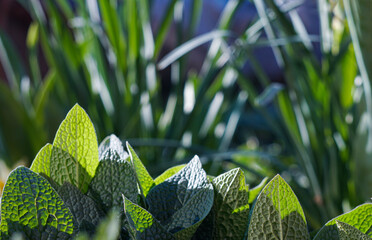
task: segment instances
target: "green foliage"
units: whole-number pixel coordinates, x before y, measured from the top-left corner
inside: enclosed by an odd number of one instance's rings
[[[187,165],[177,165],[179,166],[175,166],[168,169],[163,173],[156,178],[157,179],[154,179],[155,184],[157,185],[163,182],[168,178],[172,176],[177,173]]]
[[[237,124],[231,124],[221,135],[216,137],[214,130],[217,125],[225,126],[238,103],[235,98],[236,84],[224,84],[231,74],[223,70],[223,66],[215,64],[218,56],[211,56],[205,59],[204,64],[210,66],[198,75],[194,69],[188,70],[188,55],[195,47],[186,49],[176,62],[172,62],[167,71],[161,71],[157,66],[167,41],[166,36],[171,34],[172,21],[183,21],[185,28],[177,33],[176,46],[195,36],[201,12],[202,1],[198,0],[193,3],[189,19],[185,9],[181,19],[174,19],[176,10],[184,7],[178,0],[171,0],[165,8],[164,18],[159,21],[155,30],[150,22],[152,1],[145,0],[125,1],[95,1],[88,4],[78,1],[73,3],[61,1],[48,2],[41,7],[40,2],[34,3],[20,0],[31,16],[33,21],[29,29],[27,42],[29,63],[22,64],[17,50],[4,34],[0,32],[0,50],[3,44],[6,51],[0,51],[0,62],[4,68],[9,85],[0,84],[0,104],[5,107],[0,109],[0,158],[5,160],[8,166],[12,167],[22,159],[28,167],[35,155],[45,142],[51,142],[58,125],[69,109],[77,102],[86,109],[96,127],[99,141],[108,133],[114,133],[122,139],[131,140],[138,153],[145,157],[145,163],[152,174],[159,174],[169,167],[174,165],[177,160],[205,152],[216,151],[219,147],[228,148],[233,140],[229,136],[237,129]],[[38,57],[40,51],[45,58],[48,72],[43,74]],[[211,35],[204,43],[231,35],[226,32],[222,35]],[[183,141],[184,137],[191,135],[191,143]],[[237,112],[239,117],[243,108],[239,108]],[[225,31],[229,23],[224,23]]]
[[[170,233],[161,225],[159,221],[154,218],[152,214],[145,209],[133,203],[129,200],[124,197],[124,205],[125,211],[128,217],[129,224],[131,229],[128,231],[132,232],[132,237],[135,239],[174,239],[174,236]]]
[[[371,130],[371,86],[370,82],[371,56],[371,16],[365,12],[371,12],[371,5],[369,1],[356,1],[348,0],[335,2],[328,0],[320,0],[315,7],[319,10],[320,36],[313,36],[308,33],[297,8],[292,8],[285,4],[279,5],[275,0],[253,0],[259,16],[236,41],[240,43],[232,46],[236,54],[232,64],[237,71],[241,70],[248,57],[258,80],[255,84],[250,84],[251,79],[241,75],[238,79],[239,86],[250,94],[249,103],[265,120],[264,128],[274,135],[283,150],[281,161],[268,161],[264,162],[260,159],[245,158],[245,162],[259,166],[259,173],[265,175],[269,172],[289,172],[292,176],[291,185],[301,200],[305,213],[312,228],[318,228],[329,219],[368,200],[372,194],[371,173],[372,169],[371,160],[372,139]],[[272,83],[269,73],[264,72],[253,53],[256,45],[268,46],[273,50],[276,61],[283,72],[284,84]],[[314,42],[320,42],[321,51],[317,53]],[[306,1],[304,8],[312,1]],[[243,115],[247,120],[249,115]]]
[[[264,187],[266,179],[252,191],[249,190],[243,171],[237,168],[209,180],[197,155],[185,166],[178,166],[165,171],[157,182],[141,187],[145,179],[151,178],[146,169],[132,148],[127,144],[128,156],[117,136],[111,135],[102,142],[99,148],[94,140],[85,142],[93,146],[84,146],[81,151],[67,158],[63,155],[48,154],[53,152],[54,145],[46,145],[39,153],[32,168],[36,173],[25,167],[16,168],[8,177],[1,200],[1,212],[0,235],[1,239],[107,239],[172,239],[176,240],[203,239],[250,239],[261,239],[274,236],[280,239],[309,239],[304,213],[299,202],[289,186],[278,174]],[[328,222],[319,232],[315,239],[323,239],[328,236],[332,239],[369,239],[372,233],[372,204],[365,204]],[[52,175],[48,176],[48,168],[41,167],[41,163],[46,163],[52,166],[63,161],[66,167],[83,161],[80,167],[87,168],[81,156],[90,156],[94,159],[99,159],[98,167],[87,186],[87,191],[75,185],[74,181],[67,179],[61,184],[54,179],[61,179]],[[75,114],[68,114],[58,133],[63,129],[65,136],[72,136],[76,139],[80,139],[92,130],[89,118],[80,107],[74,106]],[[76,122],[80,119],[88,119],[85,126],[66,128],[65,123]],[[61,146],[76,142],[67,137],[58,141]],[[98,150],[94,156],[89,152],[93,149]],[[147,189],[146,196],[141,189]],[[254,198],[254,204],[249,202]]]
[[[362,234],[366,234],[370,237],[372,237],[372,204],[368,203],[370,204],[365,204],[361,205],[349,212],[341,215],[327,222],[317,234],[315,239],[323,239],[328,238],[337,239],[341,239],[340,234],[348,229],[355,229],[359,230]]]
[[[179,0],[170,0],[157,29],[152,29],[150,15],[152,2],[146,0],[124,1],[117,0],[85,2],[48,1],[41,7],[40,2],[20,0],[33,18],[27,37],[28,63],[24,64],[12,42],[4,33],[0,31],[0,59],[9,84],[0,83],[0,156],[11,167],[21,160],[29,166],[33,157],[45,143],[52,141],[55,131],[69,108],[77,101],[89,112],[100,141],[109,131],[131,142],[148,167],[150,174],[157,174],[195,154],[207,156],[205,168],[210,175],[217,175],[225,170],[221,161],[249,170],[249,177],[257,182],[263,177],[277,172],[291,174],[291,185],[298,195],[312,228],[318,228],[329,219],[366,201],[372,194],[371,162],[372,136],[370,120],[372,115],[371,94],[371,5],[369,0],[317,1],[320,18],[320,36],[313,36],[307,32],[295,5],[285,3],[279,7],[275,0],[253,0],[258,15],[239,35],[231,32],[233,20],[245,0],[230,1],[223,10],[214,30],[196,38],[195,31],[200,19],[202,0],[193,0],[190,13],[181,14],[183,19],[173,18],[183,5]],[[258,135],[260,146],[249,153],[268,149],[266,134],[275,145],[279,144],[281,161],[263,161],[262,152],[258,158],[248,154],[237,164],[237,155],[226,151],[233,146],[243,145],[251,134]],[[253,53],[263,46],[271,47],[279,66],[283,71],[284,85],[271,82],[270,73],[265,72]],[[82,167],[75,164],[62,168],[65,174],[55,181],[59,183],[67,179],[85,192],[98,164],[95,159],[91,170],[81,174]],[[188,70],[188,54],[195,48],[211,41],[200,71]],[[177,48],[161,60],[160,56],[173,22],[186,28],[176,30],[175,44]],[[40,51],[46,59],[49,71],[43,76],[37,57]],[[154,183],[148,176],[149,184],[141,183],[140,188],[144,199]],[[243,69],[248,60],[257,81],[245,75]],[[160,70],[168,66],[171,73],[170,81],[165,81]],[[213,162],[216,151],[224,156]],[[317,54],[315,43],[319,43],[322,51]],[[71,153],[64,150],[65,157],[70,158]],[[54,178],[56,168],[50,167]],[[35,164],[33,168],[44,167]]]
[[[7,239],[17,232],[21,232],[27,239],[69,239],[76,231],[73,217],[69,209],[48,182],[47,180],[25,167],[19,167],[10,174],[6,183],[1,201],[1,222],[0,229],[2,239]]]
[[[305,218],[302,208],[295,195],[287,183],[278,175],[267,184],[258,197],[253,210],[250,220],[248,235],[248,239],[264,239],[270,236],[274,236],[279,239],[309,239],[309,235]]]
[[[127,147],[131,160],[131,162],[135,170],[136,174],[137,180],[139,183],[140,190],[143,197],[146,197],[150,190],[155,184],[154,180],[153,179],[150,175],[137,155],[127,141]]]
[[[149,210],[169,232],[174,233],[177,239],[190,239],[195,232],[197,228],[208,214],[213,204],[213,186],[209,181],[205,172],[202,168],[199,158],[196,155],[183,169],[163,182],[153,188],[146,197],[146,201]]]
[[[61,185],[66,181],[71,183],[85,193],[91,180],[94,176],[99,163],[98,158],[98,150],[97,139],[93,125],[88,116],[85,112],[79,105],[75,105],[70,111],[65,119],[60,126],[54,139],[52,151],[50,159],[50,177],[59,184]]]
[[[50,176],[50,161],[52,150],[53,145],[52,145],[48,143],[42,148],[36,156],[30,168],[33,172],[42,173],[43,173],[47,176]]]
[[[209,214],[206,226],[202,226],[199,233],[212,236],[212,239],[243,239],[247,229],[248,224],[249,208],[248,196],[250,195],[249,186],[246,185],[244,174],[241,169],[237,168],[220,175],[213,179],[212,183],[214,188],[214,195],[215,195],[213,207]]]

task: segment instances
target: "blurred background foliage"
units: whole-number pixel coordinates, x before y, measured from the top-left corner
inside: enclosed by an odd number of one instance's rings
[[[237,166],[245,169],[249,183],[257,184],[265,177],[279,173],[291,184],[303,207],[311,229],[318,228],[328,220],[370,199],[372,195],[372,98],[371,93],[372,61],[372,3],[368,0],[353,1],[313,0],[296,1],[252,0],[209,1],[205,0],[136,0],[130,1],[112,0],[34,1],[18,0],[31,18],[23,44],[28,47],[24,55],[4,27],[0,31],[0,60],[4,76],[0,84],[0,186],[6,178],[8,171],[18,164],[29,165],[41,147],[52,140],[59,125],[70,108],[77,102],[87,111],[95,126],[99,142],[113,132],[124,141],[129,140],[154,177],[170,166],[187,162],[195,153],[200,156],[209,174],[215,175]],[[216,7],[215,19],[207,14]]]

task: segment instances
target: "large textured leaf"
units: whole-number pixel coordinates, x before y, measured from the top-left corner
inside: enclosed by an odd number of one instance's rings
[[[307,229],[306,222],[303,211],[295,195],[288,184],[278,175],[270,181],[262,191],[257,199],[250,219],[248,235],[248,239],[263,239],[267,238],[278,239],[309,239],[309,235]]]
[[[347,213],[341,215],[331,220],[325,224],[315,237],[314,239],[323,239],[334,234],[338,236],[338,232],[336,223],[337,221],[345,223],[357,229],[363,233],[369,235],[372,239],[372,203],[367,203],[369,204],[364,204],[357,207],[351,211]]]
[[[99,223],[100,219],[104,214],[97,206],[93,200],[87,196],[81,193],[79,189],[70,183],[66,182],[58,189],[58,193],[61,197],[66,206],[69,208],[74,217],[77,222],[79,227],[79,231],[85,231],[91,234],[95,232],[95,230]]]
[[[98,150],[99,152],[99,160],[101,160],[105,157],[105,153],[107,150],[116,151],[121,159],[125,160],[126,159],[129,157],[128,153],[125,151],[121,141],[118,137],[113,134],[104,139],[99,146]]]
[[[64,182],[69,182],[76,186],[84,193],[87,191],[89,184],[95,173],[99,163],[98,158],[98,147],[96,135],[93,125],[87,114],[79,105],[75,105],[67,115],[66,119],[63,121],[58,130],[53,143],[50,168],[51,174],[51,178],[61,186]]]
[[[363,240],[372,239],[365,234],[360,231],[356,228],[346,223],[341,222],[336,220],[336,221],[332,228],[328,228],[326,231],[321,231],[323,232],[314,239],[323,240]]]
[[[10,175],[6,183],[1,203],[1,224],[0,228],[2,232],[2,240],[16,232],[22,232],[27,239],[70,239],[73,234],[75,229],[72,214],[55,191],[45,179],[27,168],[23,167],[17,167]]]
[[[213,204],[213,200],[214,196],[213,191],[213,186],[209,181],[205,172],[202,168],[199,158],[196,155],[181,171],[166,180],[162,183],[154,187],[149,193],[146,199],[150,211],[162,224],[170,232],[175,233],[181,231],[176,238],[183,239],[191,238],[197,227],[208,214]]]
[[[154,180],[155,184],[157,185],[161,183],[168,178],[179,172],[180,170],[186,166],[186,164],[182,164],[182,165],[175,166],[170,168],[165,171]]]
[[[126,215],[132,231],[136,240],[156,240],[160,239],[165,240],[170,240],[175,239],[173,235],[166,230],[149,212],[137,205],[131,202],[131,201],[124,197],[124,207]]]
[[[243,239],[245,233],[247,229],[249,212],[248,195],[248,187],[245,182],[244,173],[238,168],[236,168],[215,178],[212,183],[214,187],[215,198],[213,208],[215,222],[213,234],[213,239]]]
[[[133,202],[137,202],[138,189],[137,184],[135,173],[130,162],[126,161],[125,159],[121,159],[121,157],[116,151],[111,149],[107,149],[103,155],[99,164],[96,174],[91,183],[89,189],[89,193],[102,204],[106,212],[113,208],[122,209],[122,201],[123,203],[122,194],[123,194],[129,199]]]
[[[35,158],[30,168],[33,171],[37,173],[42,173],[46,175],[46,176],[50,176],[50,160],[52,149],[52,145],[48,143],[41,149]]]
[[[146,197],[152,187],[156,185],[153,179],[150,175],[137,155],[133,149],[128,142],[126,144],[132,163],[136,173],[137,180],[139,184],[141,192],[141,194],[145,197]]]
[[[336,224],[339,231],[339,239],[342,240],[370,240],[371,238],[367,235],[363,233],[354,227],[348,224],[338,221],[336,221]],[[326,239],[330,239],[332,238],[328,238]]]

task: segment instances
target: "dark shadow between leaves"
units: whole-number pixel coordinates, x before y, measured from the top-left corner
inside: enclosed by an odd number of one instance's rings
[[[30,228],[29,226],[25,226],[18,222],[11,221],[7,221],[9,231],[7,236],[3,235],[1,240],[6,240],[11,239],[12,236],[17,233],[22,235],[21,236],[26,240],[45,239],[58,239],[62,240],[66,239],[72,239],[72,235],[68,234],[69,233],[59,231],[59,230],[54,227],[48,225],[46,226],[39,226],[39,228]],[[49,215],[48,222],[52,221],[53,217],[55,216]]]

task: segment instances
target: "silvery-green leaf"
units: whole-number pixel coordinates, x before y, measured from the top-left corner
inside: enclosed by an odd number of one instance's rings
[[[113,208],[120,209],[122,208],[122,193],[133,202],[137,202],[138,190],[135,173],[131,163],[121,158],[117,151],[108,148],[103,155],[98,167],[96,174],[89,186],[89,192],[97,201],[101,203],[106,212]]]
[[[180,231],[183,231],[179,233],[177,239],[185,239],[192,236],[196,230],[196,228],[208,214],[213,204],[213,186],[209,181],[205,172],[202,168],[201,162],[196,155],[184,168],[174,175],[152,189],[147,196],[146,201],[149,207],[149,211],[154,215],[169,232],[176,233]]]
[[[107,137],[103,140],[99,146],[98,150],[99,152],[99,160],[102,160],[104,157],[106,151],[110,149],[111,151],[115,151],[118,153],[119,157],[119,158],[124,160],[128,158],[129,156],[127,152],[125,151],[121,141],[116,135],[112,134],[111,135]]]

